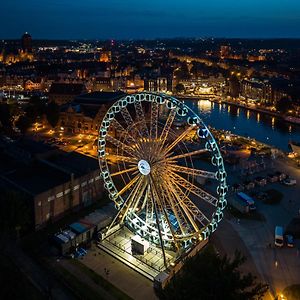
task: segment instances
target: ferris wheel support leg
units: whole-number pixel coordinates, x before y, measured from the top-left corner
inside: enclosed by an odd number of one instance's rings
[[[152,181],[153,185],[154,193],[155,191],[157,201],[156,201],[160,207],[168,224],[170,230],[177,250],[177,252],[180,248],[178,244],[178,241],[175,235],[175,233],[173,229],[168,216],[165,209],[166,205],[167,204],[161,202],[165,202],[165,195],[163,190],[161,190],[162,200],[159,197],[157,186],[155,185],[154,181]]]
[[[159,218],[157,211],[157,208],[154,199],[153,195],[153,191],[151,189],[151,199],[153,203],[154,210],[156,222],[158,230],[160,242],[163,255],[164,265],[166,269],[168,267],[166,257],[164,246],[162,235],[160,227]]]

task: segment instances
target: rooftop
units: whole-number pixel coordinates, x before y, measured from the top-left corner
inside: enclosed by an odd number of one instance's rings
[[[53,82],[51,86],[49,92],[49,94],[56,94],[75,95],[80,95],[80,94],[85,92],[86,90],[86,88],[84,84],[82,83],[67,83]]]
[[[73,104],[90,105],[99,105],[111,103],[116,101],[120,99],[126,95],[127,94],[121,91],[116,91],[118,92],[95,92],[83,94],[76,97],[75,98],[72,102]]]

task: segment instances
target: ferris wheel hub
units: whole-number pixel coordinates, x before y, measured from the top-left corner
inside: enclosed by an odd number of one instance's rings
[[[145,160],[140,160],[138,163],[138,168],[141,174],[146,176],[147,174],[148,176],[151,170],[150,164]]]

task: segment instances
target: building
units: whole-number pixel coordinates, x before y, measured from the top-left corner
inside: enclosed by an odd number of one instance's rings
[[[284,89],[284,86],[280,85],[277,81],[263,80],[255,79],[253,78],[249,80],[243,80],[241,84],[241,89],[240,94],[242,97],[256,101],[266,105],[275,105],[277,101],[284,97],[287,97],[287,93]]]
[[[32,52],[32,39],[31,35],[27,32],[22,36],[21,41],[21,48],[23,52]]]
[[[148,91],[159,92],[164,92],[162,93],[171,92],[172,90],[172,81],[169,77],[165,77],[159,76],[155,78],[146,78],[144,81],[144,89]]]
[[[62,106],[59,120],[58,124],[58,128],[64,128],[64,131],[70,133],[80,133],[91,134],[95,135],[98,134],[99,127],[105,114],[108,109],[113,103],[126,95],[125,93],[118,91],[120,92],[95,92],[84,94],[74,98],[73,101],[66,105]]]
[[[220,57],[221,59],[228,58],[230,56],[231,52],[231,47],[227,45],[222,45],[220,48]]]
[[[92,90],[95,91],[112,91],[112,86],[111,79],[106,77],[96,77],[94,81],[93,82]]]
[[[29,201],[28,205],[32,213],[32,224],[35,230],[42,228],[48,223],[54,222],[62,217],[67,213],[77,210],[90,205],[94,202],[101,199],[103,191],[103,185],[100,180],[98,160],[74,152],[70,153],[64,152],[46,145],[40,142],[25,139],[20,141],[8,142],[1,140],[0,145],[1,156],[0,157],[0,180],[6,183],[6,186],[14,190],[18,190],[28,195]]]
[[[25,91],[42,90],[44,89],[44,82],[43,78],[38,78],[34,79],[29,79],[25,81],[24,85],[24,89]]]
[[[50,102],[54,102],[60,105],[65,104],[72,101],[75,97],[79,95],[87,92],[85,85],[82,83],[73,83],[57,82],[53,82],[50,88],[49,93],[49,100]]]

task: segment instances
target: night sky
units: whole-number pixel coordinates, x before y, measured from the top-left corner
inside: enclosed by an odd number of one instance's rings
[[[186,0],[182,1],[174,0],[93,0],[5,0],[1,2],[0,38],[18,38],[27,30],[33,38],[66,39],[99,39],[114,38],[119,39],[142,38],[171,37],[204,37],[208,36],[221,37],[300,37],[300,0]]]

